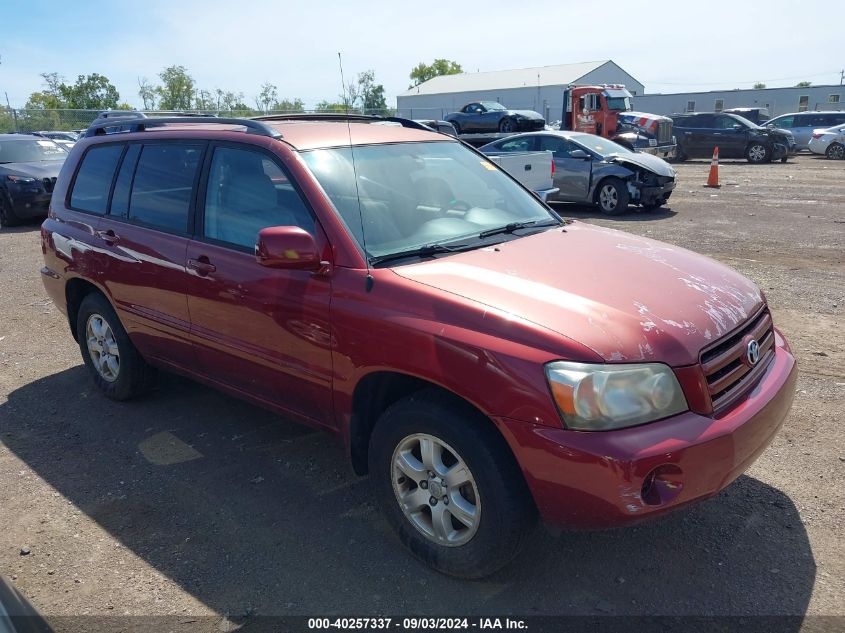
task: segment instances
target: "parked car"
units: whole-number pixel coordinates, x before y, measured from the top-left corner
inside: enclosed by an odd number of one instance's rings
[[[51,140],[26,134],[0,134],[0,227],[14,226],[27,219],[46,216],[53,188],[62,165],[68,155],[67,151]]]
[[[761,127],[738,115],[727,113],[705,112],[672,115],[678,148],[676,154],[676,160],[682,161],[688,158],[710,158],[717,146],[721,158],[745,158],[751,163],[761,163],[776,160],[786,161],[788,157],[796,151],[794,138],[790,132],[770,127]]]
[[[650,210],[667,203],[675,184],[675,170],[664,160],[655,156],[634,151],[599,136],[571,131],[545,131],[519,134],[484,146],[479,150],[488,155],[493,155],[510,152],[551,151],[554,157],[554,185],[560,191],[549,196],[548,201],[595,203],[603,213],[612,215],[624,212],[629,204],[636,204]]]
[[[522,131],[542,130],[545,126],[545,120],[541,114],[528,110],[511,110],[496,101],[481,101],[467,104],[459,112],[446,114],[445,120],[451,123],[455,128],[458,134],[479,133],[512,133]]]
[[[329,120],[306,119],[148,119],[119,134],[101,134],[110,123],[89,130],[61,171],[41,234],[44,288],[65,315],[92,381],[108,397],[124,401],[151,388],[155,366],[183,374],[340,437],[357,473],[369,473],[375,500],[409,551],[443,573],[466,578],[485,576],[507,563],[529,538],[537,516],[553,524],[595,528],[637,522],[715,495],[748,468],[777,433],[792,403],[797,373],[789,345],[773,324],[764,295],[753,282],[716,261],[671,245],[589,224],[564,221],[510,176],[461,142],[412,122]]]
[[[76,135],[70,132],[50,132],[40,131],[38,132],[33,132],[32,135],[51,140],[65,149],[68,150],[73,146],[76,141]]]
[[[722,112],[734,114],[741,116],[755,124],[760,125],[765,125],[767,121],[771,118],[768,108],[764,107],[739,107],[737,108],[731,108],[722,110]]]
[[[808,147],[812,153],[824,155],[830,159],[842,160],[845,156],[845,123],[826,129],[815,130],[809,142]]]
[[[813,112],[806,112],[786,114],[773,118],[766,123],[767,127],[787,130],[794,135],[797,150],[809,150],[809,143],[815,129],[825,129],[845,123],[845,111],[815,111]]]

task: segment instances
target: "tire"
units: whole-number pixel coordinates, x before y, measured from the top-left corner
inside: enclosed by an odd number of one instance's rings
[[[771,150],[766,145],[756,142],[752,142],[746,149],[745,155],[748,162],[754,164],[758,164],[768,162],[771,158]]]
[[[499,131],[502,133],[516,133],[518,130],[518,126],[515,120],[509,117],[508,117],[499,122]]]
[[[620,179],[611,177],[602,181],[596,189],[595,202],[603,213],[607,215],[616,215],[624,212],[627,208],[629,200],[629,194],[625,183]]]
[[[787,163],[788,157],[789,156],[783,156],[785,157],[781,158],[781,163]]]
[[[675,163],[679,163],[684,162],[688,159],[688,155],[684,152],[680,145],[676,145],[676,154],[669,162]]]
[[[845,146],[839,143],[831,143],[826,150],[825,154],[826,158],[834,160],[841,160],[845,159]]]
[[[21,220],[8,205],[4,199],[0,197],[0,228],[16,226],[20,224]],[[0,196],[2,196],[2,192],[0,192]]]
[[[145,362],[130,340],[110,303],[100,293],[91,293],[84,298],[78,312],[76,327],[77,337],[84,362],[98,388],[109,398],[115,400],[126,400],[144,394],[151,389],[155,381],[155,370]],[[95,358],[102,359],[108,357],[101,362],[95,362]],[[103,351],[97,353],[97,348]]]
[[[536,523],[536,513],[531,496],[510,450],[493,426],[476,411],[458,400],[434,390],[425,390],[396,402],[387,409],[377,423],[370,441],[369,474],[377,502],[400,539],[412,554],[439,572],[459,578],[474,579],[489,575],[504,566],[515,557]],[[465,467],[467,483],[449,490],[449,479],[440,477],[451,466],[462,470],[461,463]],[[423,459],[422,445],[440,447],[441,459]],[[436,531],[434,517],[441,517],[447,526]],[[410,507],[400,505],[399,494],[408,494]],[[456,507],[468,523],[463,522],[449,511]],[[406,467],[401,471],[396,464],[401,458]],[[431,467],[440,476],[430,477]]]

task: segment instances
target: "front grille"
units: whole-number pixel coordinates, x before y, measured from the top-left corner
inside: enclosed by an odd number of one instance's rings
[[[771,316],[765,307],[742,326],[710,347],[700,353],[700,363],[707,382],[708,388],[715,413],[719,413],[733,404],[751,388],[761,376],[774,356],[774,335]],[[757,340],[759,347],[759,360],[752,368],[744,360],[746,354],[748,337]]]
[[[52,193],[57,179],[56,177],[48,177],[43,179],[43,185],[47,193]]]
[[[657,127],[657,139],[659,144],[667,144],[671,142],[672,136],[672,123],[668,121],[659,121]]]

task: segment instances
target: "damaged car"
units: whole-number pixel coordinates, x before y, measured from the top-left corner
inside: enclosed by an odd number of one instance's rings
[[[658,157],[633,151],[607,139],[595,135],[568,131],[545,131],[517,135],[483,146],[479,151],[491,156],[514,151],[519,147],[521,151],[551,151],[554,158],[554,185],[560,192],[549,197],[548,202],[570,202],[596,204],[603,213],[610,215],[622,213],[631,205],[637,205],[649,211],[667,203],[675,185],[675,171],[669,163]],[[514,143],[517,138],[521,143]]]

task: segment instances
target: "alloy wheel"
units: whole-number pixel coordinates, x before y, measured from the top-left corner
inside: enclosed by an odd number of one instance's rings
[[[104,317],[95,313],[88,318],[86,325],[86,340],[87,348],[95,369],[102,378],[108,382],[114,382],[118,377],[120,369],[120,354],[118,345],[111,327]]]
[[[766,155],[766,151],[765,147],[759,144],[755,144],[749,148],[748,155],[751,162],[762,162]]]
[[[614,210],[618,204],[618,194],[615,187],[609,184],[605,184],[601,189],[599,195],[599,199],[602,209],[609,211]]]
[[[457,452],[443,440],[429,434],[419,433],[405,437],[398,445],[393,453],[391,474],[394,493],[404,515],[413,526],[428,539],[440,545],[452,547],[467,544],[476,533],[480,522],[481,502],[476,482],[469,468]]]
[[[845,156],[845,146],[837,144],[830,146],[827,152],[827,157],[834,160],[842,160]]]

